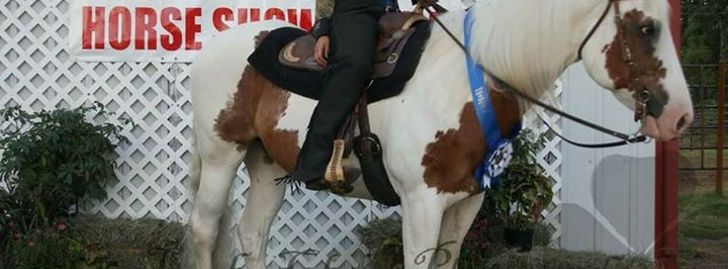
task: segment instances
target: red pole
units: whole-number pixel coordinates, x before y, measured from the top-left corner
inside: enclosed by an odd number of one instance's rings
[[[679,179],[678,167],[679,159],[679,145],[677,140],[662,142],[656,142],[655,198],[655,258],[658,268],[671,269],[677,269],[678,243],[677,237],[678,225],[678,185]],[[671,29],[674,43],[678,52],[680,51],[680,32],[681,0],[669,0],[671,7]]]

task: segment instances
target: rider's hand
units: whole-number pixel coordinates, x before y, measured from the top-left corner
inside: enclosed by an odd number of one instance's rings
[[[328,60],[329,48],[330,40],[328,36],[320,36],[316,42],[314,50],[314,57],[317,63],[322,66],[326,66],[328,63],[327,58]]]
[[[412,0],[412,4],[415,5],[419,3],[422,8],[426,8],[438,2],[438,0]]]

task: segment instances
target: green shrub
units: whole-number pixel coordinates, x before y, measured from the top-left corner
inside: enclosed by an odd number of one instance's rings
[[[82,107],[70,110],[62,109],[32,113],[25,112],[18,107],[13,107],[0,110],[0,115],[6,122],[10,122],[11,126],[0,130],[0,149],[3,153],[0,162],[0,181],[8,186],[10,194],[29,197],[33,199],[37,215],[47,227],[53,217],[66,215],[68,208],[82,198],[101,199],[106,197],[104,186],[106,180],[114,178],[116,165],[114,158],[115,141],[125,141],[124,137],[119,134],[121,126],[108,123],[96,125],[86,121],[89,116],[94,119],[107,118],[111,114],[98,104],[92,107]]]
[[[0,267],[12,268],[14,256],[9,253],[23,254],[25,250],[31,251],[44,247],[45,241],[50,245],[64,244],[70,242],[65,239],[56,239],[55,235],[48,235],[40,231],[53,230],[53,225],[59,220],[68,218],[73,205],[77,205],[80,199],[102,199],[106,197],[104,186],[107,180],[115,178],[114,172],[116,167],[114,151],[117,143],[127,141],[120,133],[122,126],[109,123],[93,124],[90,120],[107,120],[112,114],[98,103],[94,106],[29,113],[17,107],[7,108],[0,110],[0,116],[3,120],[3,127],[0,131],[0,151],[3,155],[0,159],[0,255]],[[22,249],[14,249],[16,240],[29,237],[37,239],[38,244]],[[125,125],[129,120],[121,120]]]

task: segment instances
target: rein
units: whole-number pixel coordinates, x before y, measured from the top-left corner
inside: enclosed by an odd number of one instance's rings
[[[505,89],[511,93],[558,115],[590,128],[620,139],[619,141],[605,143],[591,144],[577,142],[567,138],[556,131],[549,123],[544,120],[544,124],[557,136],[568,143],[577,146],[587,148],[607,148],[648,141],[647,137],[643,135],[631,135],[616,131],[580,118],[554,107],[528,95],[491,75],[491,77],[496,78],[497,82],[503,85]],[[620,32],[620,39],[622,46],[623,54],[623,61],[629,65],[631,74],[636,73],[635,66],[625,38],[624,39],[625,32],[621,24],[621,17],[618,5],[619,0],[609,0],[607,7],[601,16],[599,20],[586,37],[579,48],[579,59],[581,59],[581,52],[583,48],[605,19],[611,6],[615,5],[615,21]],[[460,48],[468,58],[474,59],[466,47],[439,19],[435,13],[426,7],[425,9],[434,20]],[[644,107],[649,98],[649,91],[643,90],[638,91],[639,100],[635,113],[635,118],[643,119],[646,115]],[[490,75],[481,65],[476,66],[483,73]],[[639,80],[638,77],[632,80]]]

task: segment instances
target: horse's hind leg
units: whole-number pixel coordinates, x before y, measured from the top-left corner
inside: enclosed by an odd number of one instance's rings
[[[453,205],[446,210],[443,219],[439,241],[441,249],[438,253],[440,255],[436,260],[444,263],[443,268],[456,268],[457,263],[463,241],[469,229],[481,206],[484,197],[483,193],[476,195],[468,198]]]
[[[260,145],[260,143],[255,143],[250,147],[245,160],[246,167],[250,178],[250,187],[246,205],[237,230],[242,249],[242,254],[245,258],[246,267],[252,269],[261,269],[265,268],[266,250],[270,229],[273,219],[280,208],[282,204],[285,192],[285,184],[276,184],[274,179],[282,177],[286,175],[286,171],[278,165],[267,159],[264,149]]]
[[[221,231],[219,227],[229,227],[228,219],[220,220],[226,211],[229,190],[235,174],[245,155],[245,150],[240,149],[234,144],[224,142],[214,138],[205,137],[201,138],[198,134],[197,145],[197,150],[200,160],[199,187],[194,195],[190,223],[192,228],[195,251],[195,259],[198,269],[229,267],[226,263],[231,262],[232,258],[229,252],[229,240],[219,240],[227,235],[227,231]]]

